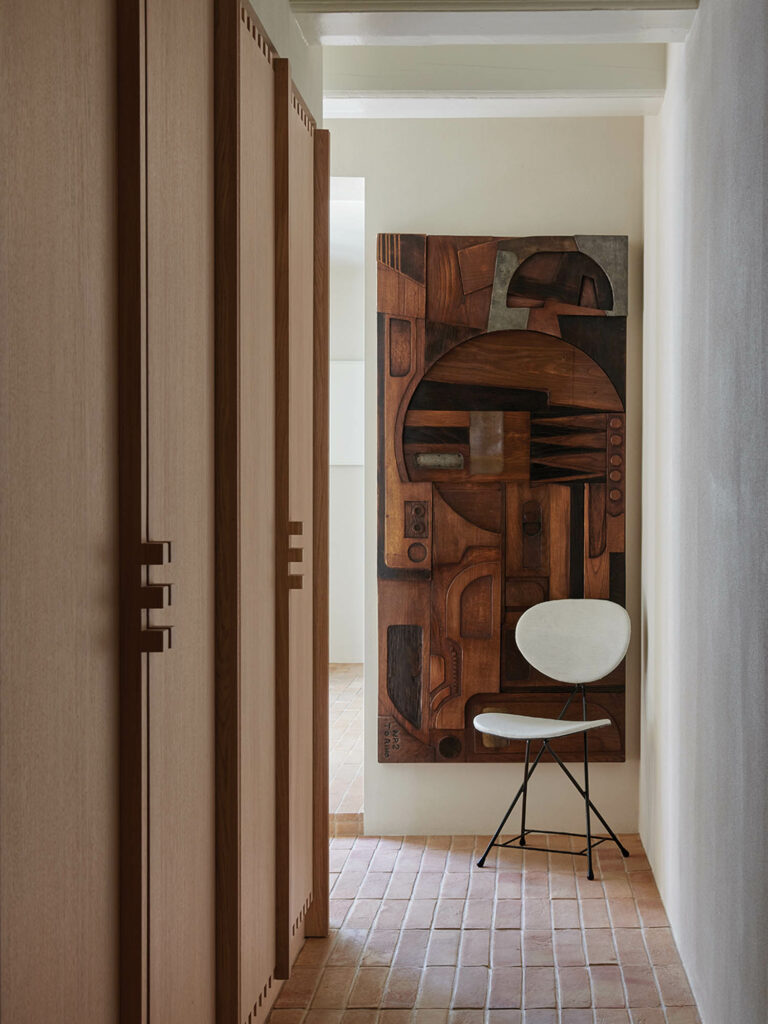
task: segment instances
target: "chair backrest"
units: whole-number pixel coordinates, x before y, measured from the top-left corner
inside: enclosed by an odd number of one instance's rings
[[[521,653],[536,670],[558,681],[574,684],[588,683],[601,679],[619,665],[626,653],[630,639],[631,623],[626,610],[615,602],[592,599],[564,599],[539,603],[523,613],[516,627],[516,640]]]

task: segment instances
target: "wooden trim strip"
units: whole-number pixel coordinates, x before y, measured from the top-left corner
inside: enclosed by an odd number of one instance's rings
[[[329,694],[328,516],[329,512],[329,212],[330,186],[330,133],[326,130],[316,130],[314,137],[314,360],[313,545],[313,863],[313,900],[306,917],[306,936],[326,937],[329,927],[329,764],[328,706]]]
[[[145,431],[146,251],[145,5],[143,0],[127,0],[117,5],[117,101],[118,193],[117,228],[118,250],[118,485],[119,603],[119,934],[120,956],[119,979],[121,1024],[143,1024],[147,1019],[147,841],[147,695],[146,660],[140,649],[142,618],[140,589],[147,571],[142,568],[142,542],[145,525],[143,441]]]
[[[240,785],[239,770],[240,635],[239,612],[240,580],[239,511],[239,270],[239,37],[240,5],[238,0],[214,0],[214,131],[215,347],[214,351],[215,487],[215,677],[216,979],[216,1018],[219,1024],[236,1024],[240,1019]]]
[[[289,458],[289,140],[288,120],[291,100],[291,82],[289,62],[283,58],[275,58],[273,64],[275,76],[275,181],[275,465],[277,469],[275,483],[275,783],[276,810],[275,815],[276,863],[275,891],[276,903],[275,926],[276,957],[275,978],[286,979],[290,972],[290,940],[291,936],[289,859],[290,847],[290,773],[289,612],[288,567],[289,475],[286,469]]]

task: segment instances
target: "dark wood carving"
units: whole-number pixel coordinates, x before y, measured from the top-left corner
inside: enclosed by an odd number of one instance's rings
[[[418,730],[421,724],[422,650],[422,630],[421,626],[405,625],[390,625],[387,632],[387,693],[393,705],[401,716]]]
[[[486,709],[556,717],[571,689],[537,673],[517,649],[514,627],[524,611],[541,600],[590,596],[624,603],[625,395],[627,239],[607,236],[511,238],[382,235],[378,237],[379,489],[378,524],[379,625],[379,760],[387,762],[521,760],[524,747],[475,733],[472,717]],[[624,665],[591,688],[589,716],[610,718],[613,726],[591,734],[594,760],[624,760]],[[581,738],[576,736],[554,745],[567,760],[581,758]]]

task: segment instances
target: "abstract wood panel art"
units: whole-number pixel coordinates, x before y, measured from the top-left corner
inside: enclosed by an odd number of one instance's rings
[[[515,644],[515,626],[523,611],[540,601],[572,597],[604,598],[625,604],[625,371],[627,295],[627,238],[620,236],[506,238],[390,235],[378,236],[378,420],[379,761],[394,762],[522,760],[525,745],[478,734],[471,725],[474,715],[490,710],[556,718],[570,689],[540,675],[525,660]],[[589,737],[593,760],[624,761],[625,681],[623,664],[592,688],[588,717],[608,717],[613,724]],[[562,758],[581,759],[581,736],[564,738],[555,745]]]

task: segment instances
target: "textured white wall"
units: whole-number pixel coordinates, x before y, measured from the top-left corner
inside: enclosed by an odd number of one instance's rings
[[[646,153],[646,278],[643,542],[644,670],[641,787],[641,831],[705,1024],[763,1024],[768,1018],[768,617],[768,449],[765,430],[768,413],[768,196],[765,189],[768,160],[768,8],[764,0],[708,0],[702,3],[687,44],[671,47],[667,96],[660,116],[648,122]]]
[[[376,300],[375,239],[377,232],[407,232],[506,235],[590,233],[630,235],[630,309],[628,339],[628,464],[627,557],[628,607],[634,623],[639,624],[642,199],[642,118],[586,118],[582,119],[330,121],[332,174],[364,176],[366,201],[366,557],[365,828],[370,834],[492,832],[523,774],[520,765],[470,764],[382,765],[377,762],[376,441]],[[628,761],[623,764],[597,764],[589,774],[596,802],[619,830],[636,830],[639,750],[639,629],[628,656]],[[540,766],[531,792],[537,825],[582,829],[583,804],[555,765]]]

